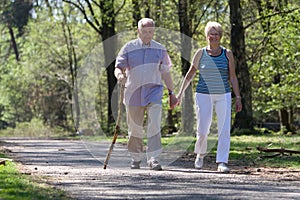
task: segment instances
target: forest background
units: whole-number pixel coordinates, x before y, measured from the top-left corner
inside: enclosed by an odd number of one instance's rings
[[[118,89],[116,80],[113,74],[115,58],[122,44],[136,37],[137,21],[143,17],[149,17],[155,20],[157,28],[155,39],[167,47],[173,63],[172,73],[178,90],[180,82],[190,66],[190,61],[195,49],[206,45],[204,30],[205,24],[209,21],[217,21],[223,25],[224,32],[221,45],[232,50],[236,60],[236,70],[242,97],[243,111],[236,114],[233,109],[232,132],[252,133],[257,130],[279,132],[283,134],[299,133],[300,124],[300,61],[300,8],[298,0],[217,0],[196,0],[62,0],[5,0],[0,2],[1,30],[0,49],[0,129],[12,130],[17,127],[39,126],[48,127],[52,130],[73,133],[86,131],[96,135],[100,131],[111,136],[113,132],[118,107],[116,103]],[[195,84],[193,82],[185,94],[182,106],[172,110],[168,110],[167,91],[163,102],[164,112],[162,122],[164,135],[178,132],[189,133],[194,131],[193,93]]]

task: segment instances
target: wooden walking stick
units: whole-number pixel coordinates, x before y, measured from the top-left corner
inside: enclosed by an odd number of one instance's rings
[[[120,126],[121,110],[124,94],[125,85],[124,84],[120,84],[120,89],[118,110],[118,114],[117,118],[116,123],[114,134],[110,147],[105,160],[103,169],[106,169],[107,165],[109,160],[114,147],[114,145],[117,139],[118,135],[120,131]]]

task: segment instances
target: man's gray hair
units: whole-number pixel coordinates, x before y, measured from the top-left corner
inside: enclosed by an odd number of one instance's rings
[[[138,23],[138,29],[142,29],[146,24],[151,24],[154,28],[155,26],[155,21],[154,23],[153,19],[149,18],[143,18],[139,20]]]

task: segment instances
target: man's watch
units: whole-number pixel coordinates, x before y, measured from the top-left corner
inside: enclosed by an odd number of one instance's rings
[[[172,91],[168,91],[170,92],[167,94],[171,95],[176,94]]]

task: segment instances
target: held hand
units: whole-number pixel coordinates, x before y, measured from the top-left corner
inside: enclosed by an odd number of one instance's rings
[[[178,103],[178,101],[177,97],[173,94],[172,94],[170,95],[169,96],[169,103],[170,109],[174,109]]]
[[[176,97],[178,100],[178,101],[176,105],[177,106],[179,106],[181,103],[181,99],[182,99],[181,95],[179,95]]]
[[[242,105],[241,98],[236,98],[236,104],[235,102],[236,112],[240,112],[242,109]]]

